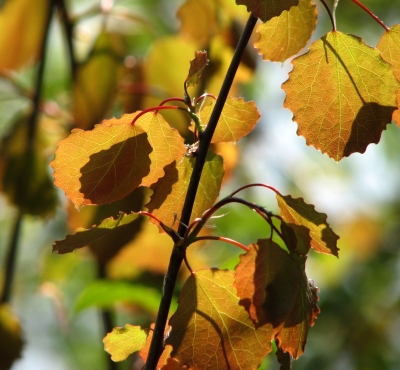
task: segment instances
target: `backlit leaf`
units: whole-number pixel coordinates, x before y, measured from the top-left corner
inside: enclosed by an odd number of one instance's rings
[[[289,195],[285,197],[278,193],[276,196],[281,216],[287,222],[296,225],[304,226],[310,230],[311,242],[311,247],[318,252],[335,255],[338,256],[338,252],[337,241],[339,238],[328,225],[326,214],[320,213],[316,211],[313,205],[306,204],[302,198],[293,198]],[[302,238],[300,234],[298,238]],[[296,232],[296,229],[292,229]]]
[[[293,60],[293,69],[283,87],[287,95],[285,104],[294,114],[293,120],[298,123],[298,134],[305,137],[308,145],[312,145],[337,161],[355,152],[364,152],[369,144],[379,142],[382,132],[391,121],[392,114],[396,107],[396,94],[400,87],[400,83],[395,79],[390,64],[382,60],[379,52],[365,44],[360,38],[338,32],[330,32],[310,46],[309,52]]]
[[[233,272],[226,270],[209,269],[199,271],[191,275],[186,282],[181,292],[176,313],[171,317],[170,322],[172,329],[166,343],[173,346],[172,357],[178,359],[179,363],[184,364],[193,369],[214,369],[245,370],[257,369],[262,359],[271,349],[270,343],[272,336],[272,328],[267,325],[259,329],[255,328],[246,311],[240,304],[233,285],[234,280]]]
[[[246,102],[241,98],[235,98],[229,97],[226,102],[223,109],[215,131],[212,139],[212,143],[229,142],[237,142],[237,141],[251,132],[260,117],[260,115],[254,102]],[[212,104],[205,107],[200,113],[201,124],[206,126],[210,118],[214,105],[214,101]]]
[[[298,53],[302,49],[306,46],[313,33],[317,23],[317,9],[314,3],[310,0],[299,0],[299,5],[291,7],[289,11],[285,10],[277,17],[275,17],[257,27],[257,31],[259,35],[259,39],[254,45],[265,60],[276,62],[282,62]]]
[[[9,69],[18,69],[30,62],[34,62],[39,57],[39,51],[43,41],[44,34],[45,20],[50,9],[50,1],[46,0],[35,1],[25,0],[12,0],[6,2],[0,11],[0,22],[1,26],[0,39],[0,70],[4,68]]]
[[[61,241],[56,241],[53,247],[53,252],[60,254],[69,253],[76,249],[84,247],[97,240],[117,233],[131,223],[137,220],[139,215],[134,213],[128,214],[120,213],[119,217],[115,219],[111,217],[102,221],[100,224],[89,229],[79,228],[76,231],[74,235],[67,235],[65,239]]]
[[[289,10],[292,6],[296,6],[299,4],[299,0],[236,0],[237,5],[245,5],[248,11],[253,13],[254,16],[261,19],[264,23],[274,17],[278,16],[285,10]]]
[[[159,180],[151,188],[154,192],[149,203],[145,206],[166,225],[172,227],[176,221],[180,219],[182,210],[186,195],[195,160],[194,158],[184,157],[177,163],[173,162],[172,164],[165,167],[165,176]],[[193,219],[200,216],[205,210],[211,207],[218,195],[224,173],[222,157],[209,151],[201,177],[191,217]]]
[[[104,348],[107,352],[111,354],[111,359],[114,361],[122,361],[126,359],[132,353],[140,351],[145,345],[149,330],[147,329],[143,329],[139,326],[133,326],[127,323],[124,328],[120,327],[114,328],[110,334],[109,332],[103,340]]]
[[[398,24],[393,26],[390,30],[385,32],[382,37],[377,46],[377,49],[381,51],[383,59],[392,64],[394,74],[396,78],[400,81],[400,25]],[[393,118],[397,125],[400,126],[400,110],[396,110],[393,115]],[[400,109],[400,89],[397,95],[397,101]]]
[[[207,52],[205,51],[196,51],[195,53],[195,57],[194,59],[190,61],[190,66],[189,73],[187,77],[186,82],[187,86],[194,86],[198,83],[202,73],[204,69],[207,65],[208,63]]]
[[[149,155],[152,151],[147,135],[143,129],[137,125],[132,125],[129,117],[124,116],[120,119],[105,120],[90,131],[85,131],[78,129],[73,130],[69,137],[59,142],[59,146],[55,153],[55,158],[51,163],[54,171],[55,184],[64,190],[66,194],[76,206],[110,203],[123,198],[140,185],[144,177],[148,175],[150,170],[150,160]]]

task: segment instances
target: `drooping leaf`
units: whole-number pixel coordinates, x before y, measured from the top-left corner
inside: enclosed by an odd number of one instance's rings
[[[116,362],[125,360],[132,353],[140,351],[145,345],[146,341],[149,331],[148,329],[143,329],[139,326],[134,326],[127,323],[124,328],[120,327],[116,327],[109,333],[106,336],[103,340],[104,345],[104,349],[111,355],[111,359]]]
[[[338,256],[338,252],[337,241],[339,238],[328,225],[326,214],[320,213],[316,211],[313,205],[306,204],[302,198],[292,198],[290,195],[286,196],[277,193],[276,197],[281,215],[284,220],[289,223],[306,227],[310,231],[311,243],[311,247],[318,252],[335,255]],[[299,239],[305,239],[299,232]],[[297,230],[293,228],[294,231],[297,235]]]
[[[102,121],[110,107],[113,100],[116,95],[116,88],[122,72],[124,48],[121,35],[101,32],[98,37],[86,61],[77,66],[73,87],[73,114],[75,121],[75,127],[83,129],[92,129],[94,125]]]
[[[76,206],[110,203],[123,198],[140,185],[144,177],[148,175],[150,170],[150,160],[149,155],[152,150],[146,133],[139,125],[131,125],[131,120],[124,115],[121,119],[105,120],[90,131],[85,131],[78,129],[73,130],[69,137],[59,142],[59,146],[55,153],[55,158],[51,163],[54,171],[55,184],[64,190],[66,194]]]
[[[246,102],[241,98],[235,98],[229,97],[225,104],[212,139],[212,143],[229,142],[237,142],[237,141],[251,132],[260,117],[260,115],[254,102]],[[200,111],[200,120],[202,125],[206,126],[210,118],[214,106],[214,102]]]
[[[202,73],[204,69],[207,65],[208,63],[207,52],[205,51],[196,51],[195,53],[195,57],[194,59],[190,61],[190,67],[188,75],[186,81],[187,86],[195,86],[199,81]]]
[[[247,369],[257,369],[262,359],[271,349],[270,342],[273,334],[272,327],[267,325],[261,328],[256,329],[244,308],[240,304],[233,285],[234,280],[232,271],[212,269],[198,271],[191,275],[186,282],[181,292],[176,313],[171,317],[170,322],[172,329],[166,343],[173,346],[172,357],[178,359],[179,363],[184,364],[193,369],[228,369],[232,370]]]
[[[312,0],[299,0],[298,6],[291,7],[289,11],[285,10],[277,17],[275,17],[257,27],[257,31],[259,35],[259,40],[253,45],[263,57],[263,59],[275,62],[282,62],[298,53],[302,49],[306,46],[313,33],[317,23],[317,9]]]
[[[379,52],[365,44],[360,38],[338,32],[330,32],[310,46],[309,52],[293,60],[293,69],[283,87],[287,95],[285,104],[294,114],[293,120],[298,123],[298,134],[305,137],[308,145],[312,145],[337,161],[355,152],[364,152],[369,144],[379,142],[382,132],[391,121],[392,114],[396,107],[396,94],[400,87],[400,83],[394,77],[390,64],[382,60]]]
[[[289,254],[275,243],[268,240],[260,240],[255,244],[251,245],[248,252],[240,257],[240,261],[236,268],[234,285],[240,298],[240,305],[244,306],[250,317],[257,327],[263,327],[267,325],[272,325],[274,329],[274,336],[277,341],[278,347],[291,354],[294,358],[298,358],[304,351],[309,327],[312,326],[319,311],[314,298],[311,294],[308,281],[304,270],[306,257]]]
[[[166,225],[172,227],[176,221],[180,218],[195,160],[194,158],[184,157],[177,163],[173,162],[172,164],[165,167],[165,176],[159,180],[151,188],[154,192],[149,203],[145,206]],[[219,193],[224,171],[222,157],[213,153],[209,150],[201,177],[191,217],[193,219],[200,216],[204,211],[212,206]]]
[[[278,16],[285,10],[289,11],[292,6],[296,6],[299,4],[299,0],[236,0],[237,5],[246,5],[248,12],[252,12],[255,17],[260,18],[264,23],[274,17]]]
[[[12,311],[8,304],[2,304],[0,307],[0,346],[1,350],[0,363],[0,369],[10,369],[12,364],[16,359],[20,358],[22,349],[24,343],[23,342],[20,324],[18,319]]]
[[[53,247],[53,252],[60,254],[69,253],[76,249],[81,248],[90,244],[101,238],[109,237],[119,232],[121,228],[125,228],[131,223],[137,220],[139,214],[134,213],[128,214],[120,213],[119,217],[115,219],[113,217],[103,220],[100,224],[89,229],[79,228],[76,231],[74,235],[67,235],[65,239],[61,241],[56,241]]]
[[[0,39],[0,69],[18,69],[30,62],[35,62],[39,55],[39,51],[43,41],[44,34],[45,20],[50,9],[50,1],[44,0],[34,2],[27,0],[13,0],[6,2],[0,10],[0,22],[1,26]]]
[[[383,59],[391,64],[392,64],[394,74],[396,78],[400,81],[400,23],[390,28],[390,30],[385,32],[382,37],[377,46],[377,49],[381,51]],[[397,95],[397,100],[399,109],[395,111],[393,115],[393,119],[399,127],[400,125],[400,89]]]
[[[290,252],[299,254],[301,256],[306,256],[310,250],[311,244],[310,230],[306,227],[302,225],[297,225],[289,223],[281,222],[281,230],[284,241]]]

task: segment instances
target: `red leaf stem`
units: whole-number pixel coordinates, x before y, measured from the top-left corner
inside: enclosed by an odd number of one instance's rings
[[[359,1],[357,0],[350,0],[353,2],[361,8],[366,12],[378,23],[387,31],[388,31],[391,29],[383,23],[375,14]]]

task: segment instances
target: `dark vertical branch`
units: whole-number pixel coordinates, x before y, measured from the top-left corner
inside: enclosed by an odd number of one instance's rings
[[[258,19],[251,14],[240,38],[230,65],[227,72],[218,97],[206,129],[201,135],[198,153],[190,181],[182,212],[181,221],[178,232],[182,238],[186,230],[186,226],[189,222],[202,171],[204,166],[209,146],[223,108],[225,103],[243,54]],[[159,358],[162,352],[164,331],[168,316],[170,306],[178,273],[183,260],[183,254],[182,245],[176,244],[173,249],[170,259],[169,266],[164,281],[162,298],[160,304],[148,357],[146,364],[146,370],[155,370]]]

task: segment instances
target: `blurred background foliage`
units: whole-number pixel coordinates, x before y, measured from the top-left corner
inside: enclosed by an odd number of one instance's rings
[[[158,233],[153,225],[135,223],[116,239],[105,241],[68,255],[52,255],[50,245],[78,227],[87,227],[121,211],[140,209],[150,194],[145,188],[139,189],[122,201],[109,206],[87,207],[78,212],[52,183],[49,164],[58,142],[74,128],[90,129],[103,119],[156,105],[163,98],[183,95],[183,83],[195,50],[207,49],[210,61],[200,85],[192,94],[199,96],[204,90],[217,95],[247,15],[244,6],[238,7],[233,0],[121,0],[117,1],[3,0],[0,4],[0,178],[0,259],[2,270],[0,277],[0,370],[9,368],[14,359],[12,370],[121,369],[138,368],[134,356],[121,364],[111,364],[103,349],[102,338],[110,328],[128,323],[150,326],[157,312],[161,286],[172,245],[170,239]],[[285,96],[280,88],[291,68],[290,61],[282,65],[262,62],[250,44],[230,94],[255,100],[262,116],[255,130],[238,145],[218,145],[215,150],[224,154],[226,173],[222,195],[249,182],[266,182],[278,188],[282,193],[304,198],[321,212],[327,212],[331,226],[340,236],[340,259],[312,253],[308,262],[308,274],[320,289],[321,314],[310,332],[306,352],[294,365],[294,369],[345,370],[361,369],[386,370],[400,369],[400,213],[399,128],[389,125],[378,145],[370,145],[365,154],[355,154],[337,163],[306,145],[304,139],[297,136],[291,113],[281,107]],[[223,210],[225,216],[214,220],[212,225],[218,233],[248,244],[267,235],[266,225],[253,213],[234,206]],[[384,30],[349,0],[341,0],[336,15],[339,30],[361,36],[374,47]],[[191,249],[190,259],[193,269],[211,266],[233,269],[241,251],[219,243],[208,243]],[[364,0],[365,4],[390,27],[400,19],[398,3],[390,0]],[[276,206],[273,194],[252,188],[246,191],[247,198],[275,211]],[[165,112],[166,119],[190,142],[187,118],[177,112]],[[319,5],[319,23],[313,38],[319,37],[331,29],[326,11]],[[261,369],[278,369],[275,358],[270,354],[261,365]],[[43,43],[47,23],[49,29],[47,43]],[[181,283],[188,272],[183,268]]]

